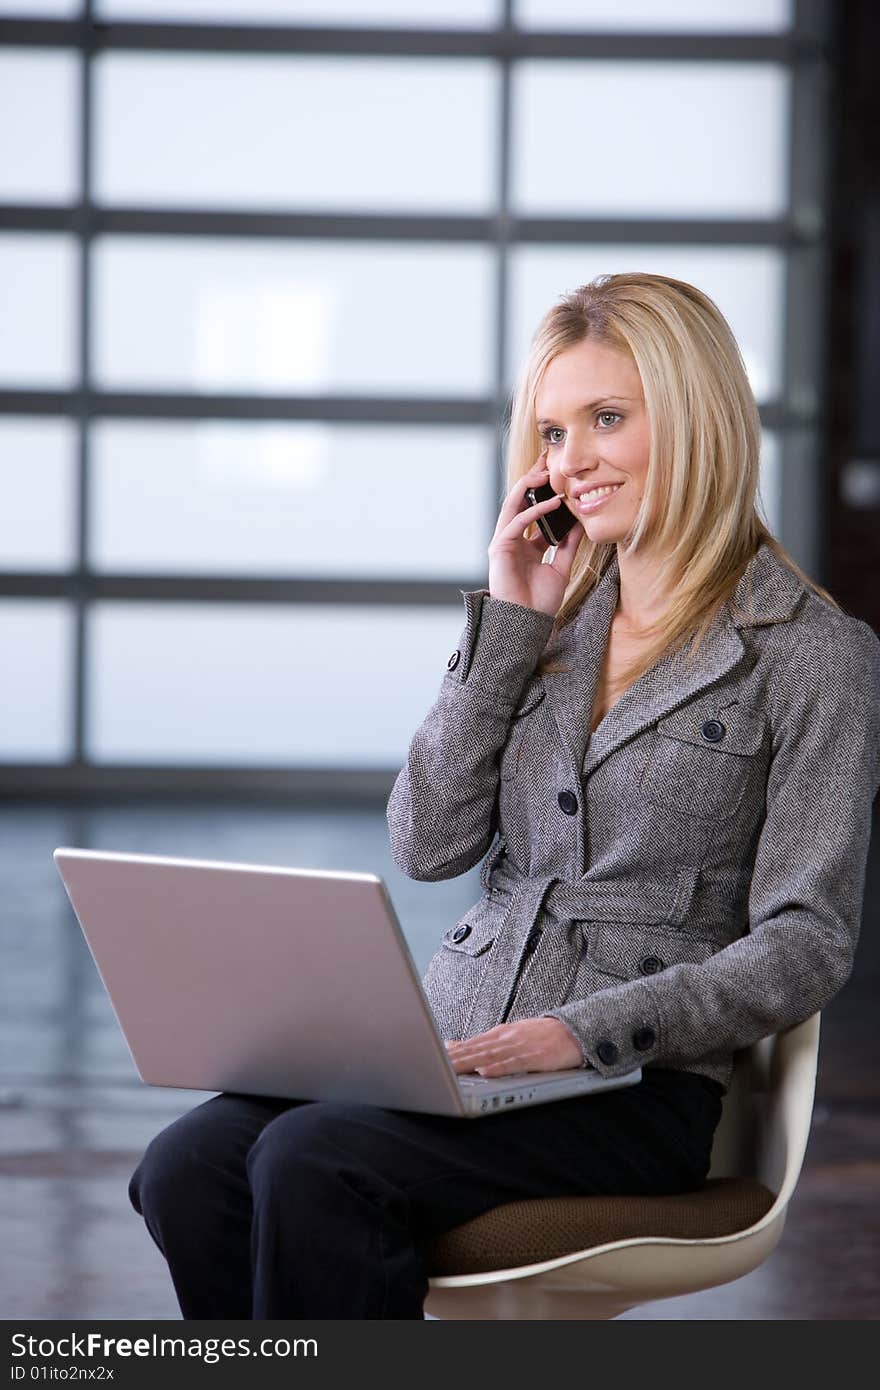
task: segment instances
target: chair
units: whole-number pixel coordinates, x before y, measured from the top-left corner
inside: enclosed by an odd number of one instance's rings
[[[818,1012],[800,1024],[737,1053],[714,1142],[706,1186],[694,1193],[655,1197],[573,1197],[519,1201],[501,1205],[434,1239],[426,1248],[430,1289],[423,1308],[431,1318],[449,1319],[609,1319],[643,1303],[710,1288],[745,1276],[769,1256],[781,1237],[789,1202],[800,1174],[811,1125],[818,1057],[820,1016]]]

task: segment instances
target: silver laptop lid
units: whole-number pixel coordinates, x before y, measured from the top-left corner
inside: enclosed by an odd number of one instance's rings
[[[374,874],[255,865],[59,847],[53,856],[140,1075],[148,1084],[215,1091],[227,1090],[305,1099],[348,1100],[438,1114],[466,1114],[457,1078],[422,990],[419,977],[383,881]]]

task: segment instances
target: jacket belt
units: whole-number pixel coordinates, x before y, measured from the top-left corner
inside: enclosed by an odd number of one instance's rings
[[[651,924],[680,921],[690,908],[700,870],[690,865],[673,875],[658,878],[642,875],[636,878],[617,877],[604,879],[585,877],[575,881],[565,880],[553,875],[533,877],[524,874],[512,866],[502,844],[492,858],[488,860],[481,878],[484,887],[494,895],[514,894],[526,885],[542,885],[543,909],[559,921],[575,919],[609,922]]]
[[[557,923],[575,920],[622,923],[649,924],[681,921],[692,901],[700,870],[692,866],[665,878],[626,878],[565,880],[556,875],[528,876],[511,865],[502,842],[484,864],[480,880],[489,893],[510,899],[510,906],[492,952],[492,969],[485,972],[467,1025],[467,1036],[490,1029],[504,1019],[526,946],[542,911]]]

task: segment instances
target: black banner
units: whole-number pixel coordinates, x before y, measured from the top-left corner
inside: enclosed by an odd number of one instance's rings
[[[416,1374],[448,1374],[454,1386],[487,1366],[492,1374],[544,1379],[552,1368],[561,1373],[566,1365],[589,1367],[591,1380],[603,1370],[634,1368],[637,1343],[650,1352],[636,1325],[566,1322],[447,1321],[429,1320],[353,1321],[71,1321],[5,1322],[6,1384],[13,1386],[88,1384],[131,1390],[155,1386],[222,1387],[228,1385],[261,1387],[340,1386],[340,1375],[382,1383],[384,1377],[407,1369]],[[665,1330],[652,1332],[651,1339],[666,1343],[669,1334]]]

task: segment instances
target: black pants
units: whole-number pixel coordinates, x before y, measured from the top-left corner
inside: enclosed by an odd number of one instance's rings
[[[428,1285],[421,1243],[499,1204],[523,1198],[600,1194],[669,1194],[699,1189],[708,1173],[713,1135],[721,1113],[721,1086],[694,1074],[646,1067],[639,1085],[466,1120],[355,1104],[264,1099],[234,1094],[217,1095],[176,1120],[152,1141],[131,1180],[129,1196],[167,1262],[184,1319],[421,1318]]]

